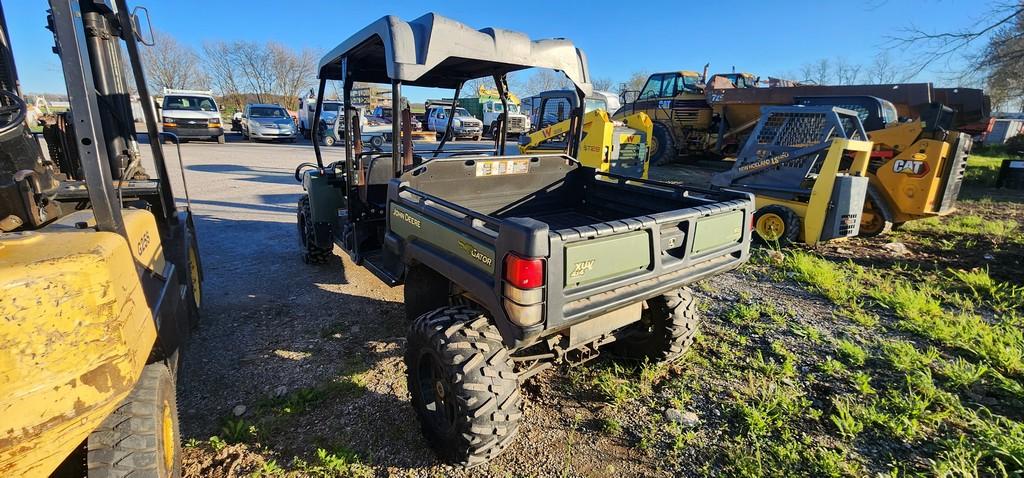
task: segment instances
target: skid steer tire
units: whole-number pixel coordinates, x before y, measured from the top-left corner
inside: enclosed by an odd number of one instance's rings
[[[782,247],[798,241],[801,225],[801,219],[797,213],[788,207],[777,205],[769,205],[755,211],[754,223],[756,235],[762,242],[770,244],[776,243]]]
[[[303,195],[299,202],[297,210],[297,221],[298,233],[303,256],[303,262],[307,264],[325,264],[333,253],[330,249],[323,248],[317,245],[313,227],[313,223],[311,215],[310,203],[308,195]]]
[[[699,316],[696,303],[689,288],[683,287],[646,301],[648,306],[642,313],[641,320],[620,330],[615,341],[609,345],[613,353],[626,358],[649,361],[655,363],[674,361],[683,355],[692,344],[699,327]]]
[[[894,228],[893,215],[890,208],[876,188],[870,185],[867,187],[867,195],[858,234],[861,237],[873,237],[888,233]]]
[[[651,164],[657,166],[669,164],[676,161],[677,154],[672,135],[668,127],[661,123],[655,122],[653,128],[653,140],[652,151],[650,157]]]
[[[163,362],[155,362],[146,366],[133,390],[87,439],[87,465],[89,478],[176,478],[181,476],[181,454],[175,386],[175,382],[171,372]]]
[[[407,378],[412,404],[429,444],[442,459],[467,467],[483,464],[495,457],[511,442],[516,433],[523,415],[523,406],[518,377],[513,368],[513,363],[497,329],[481,311],[467,305],[441,308],[420,316],[410,328],[404,360],[407,367]]]

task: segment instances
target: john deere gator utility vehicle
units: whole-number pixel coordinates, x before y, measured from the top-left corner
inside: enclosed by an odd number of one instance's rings
[[[696,308],[687,284],[737,267],[748,258],[753,203],[748,193],[694,189],[596,171],[577,162],[585,110],[575,107],[568,153],[505,156],[504,127],[494,149],[444,151],[444,141],[431,150],[413,150],[408,119],[395,109],[392,137],[400,139],[388,152],[363,150],[356,134],[345,136],[345,161],[325,164],[316,144],[317,161],[296,172],[307,192],[298,204],[299,233],[307,260],[321,260],[335,244],[388,285],[405,285],[405,307],[411,322],[405,354],[409,392],[426,437],[442,457],[468,466],[487,462],[510,443],[524,414],[520,383],[555,363],[584,361],[596,355],[604,344],[616,346],[620,354],[657,360],[676,360],[692,341],[697,327]],[[529,67],[562,71],[573,85],[579,106],[591,90],[585,55],[566,39],[531,40],[521,33],[496,28],[474,29],[434,13],[407,22],[390,15],[368,25],[325,55],[319,63],[320,99],[328,80],[342,81],[346,106],[355,82],[390,84],[395,106],[405,86],[451,88],[455,105],[464,83],[477,78],[492,77],[504,102],[507,98],[506,75]],[[347,111],[349,126],[359,128],[352,109]]]
[[[51,0],[48,21],[63,70],[71,111],[49,120],[44,130],[50,155],[44,155],[25,122],[27,107],[21,98],[3,10],[0,6],[0,318],[0,477],[31,477],[47,475],[105,477],[180,477],[180,453],[175,389],[179,350],[198,319],[202,276],[190,208],[177,207],[156,127],[155,114],[139,58],[140,24],[122,0],[112,4],[106,1]],[[126,52],[145,113],[153,169],[144,168],[129,101],[128,74],[122,51]],[[43,6],[38,18],[17,21],[43,24]]]

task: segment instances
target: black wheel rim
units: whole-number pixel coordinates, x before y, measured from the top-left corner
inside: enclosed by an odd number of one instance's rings
[[[417,369],[417,386],[422,401],[424,414],[429,427],[438,433],[445,435],[450,434],[455,424],[455,398],[452,393],[448,377],[438,357],[430,350],[424,350],[421,354]]]

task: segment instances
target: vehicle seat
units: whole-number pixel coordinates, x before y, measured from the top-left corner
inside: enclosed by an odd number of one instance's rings
[[[382,207],[386,203],[388,183],[393,176],[391,169],[392,163],[390,154],[386,155],[381,155],[365,156],[360,160],[365,165],[365,195],[363,199],[366,203],[377,205]]]

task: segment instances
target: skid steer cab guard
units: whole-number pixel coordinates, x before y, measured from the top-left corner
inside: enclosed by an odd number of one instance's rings
[[[813,245],[834,239],[857,236],[868,186],[867,171],[872,145],[856,112],[838,107],[810,106],[787,106],[783,107],[763,107],[761,117],[737,158],[732,169],[715,175],[712,180],[713,186],[747,191],[754,194],[756,203],[755,230],[762,240],[783,244],[798,242]]]

